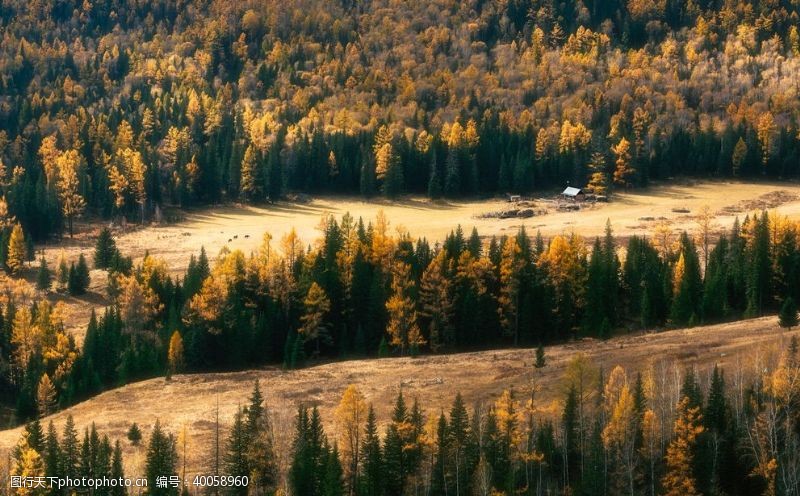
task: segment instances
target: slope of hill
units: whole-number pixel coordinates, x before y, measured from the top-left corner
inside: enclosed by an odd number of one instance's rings
[[[179,375],[170,381],[155,379],[133,384],[107,392],[45,419],[54,421],[60,431],[67,415],[72,415],[80,428],[95,423],[100,432],[122,440],[131,422],[136,421],[143,427],[146,436],[157,419],[175,434],[185,425],[189,435],[189,473],[201,472],[207,467],[217,403],[221,421],[227,426],[238,407],[246,402],[254,380],[259,379],[266,393],[267,403],[273,414],[279,439],[278,451],[288,452],[294,412],[298,404],[318,405],[330,431],[333,427],[333,411],[348,384],[356,384],[375,407],[379,419],[385,421],[400,386],[409,397],[417,397],[430,415],[448,407],[455,392],[460,391],[468,403],[493,400],[505,389],[512,388],[519,394],[528,396],[532,379],[537,386],[536,403],[544,416],[560,412],[559,404],[564,392],[561,383],[567,364],[578,353],[584,353],[596,364],[607,370],[618,364],[631,371],[653,366],[675,378],[686,367],[695,367],[703,383],[713,363],[718,364],[729,372],[735,384],[737,374],[746,374],[758,364],[770,364],[792,335],[800,335],[800,331],[787,332],[779,328],[774,316],[731,323],[615,338],[608,341],[584,340],[546,348],[546,368],[535,370],[533,349],[510,349],[448,355],[349,361],[287,372],[276,369],[253,370],[233,373]],[[128,474],[143,474],[144,448],[136,448],[124,441]],[[0,431],[0,450],[13,448],[20,433],[18,429]]]

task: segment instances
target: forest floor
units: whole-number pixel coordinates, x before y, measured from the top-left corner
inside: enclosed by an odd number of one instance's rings
[[[169,381],[159,378],[132,384],[107,392],[43,420],[45,424],[52,419],[60,433],[67,415],[72,415],[80,430],[94,422],[100,433],[122,442],[128,475],[143,474],[146,446],[133,447],[124,436],[131,422],[138,421],[147,440],[156,420],[177,436],[185,425],[188,435],[188,470],[191,475],[208,468],[217,404],[224,436],[238,407],[246,404],[255,380],[259,378],[275,423],[278,450],[284,455],[288,452],[293,431],[293,415],[299,403],[319,406],[328,433],[333,433],[334,410],[345,388],[355,383],[370,403],[374,404],[379,421],[384,425],[390,416],[392,403],[400,387],[408,399],[417,397],[428,415],[438,415],[441,410],[447,411],[455,393],[460,391],[468,405],[492,402],[506,389],[512,389],[523,404],[530,394],[530,386],[534,380],[537,390],[535,404],[542,415],[559,415],[564,394],[564,375],[568,363],[578,353],[583,353],[608,373],[617,363],[630,372],[670,364],[659,370],[669,378],[678,377],[684,368],[694,367],[704,385],[714,364],[724,367],[728,377],[740,377],[744,370],[761,370],[774,360],[778,352],[786,347],[791,335],[800,335],[800,330],[788,332],[778,327],[775,316],[681,330],[620,336],[607,341],[585,339],[546,348],[546,367],[539,369],[533,368],[535,349],[512,349],[417,357],[355,360],[324,364],[293,371],[271,368],[229,373],[180,375]],[[20,428],[0,432],[0,454],[14,446],[20,436]]]
[[[545,236],[574,232],[588,238],[603,235],[607,218],[611,221],[614,233],[620,240],[632,235],[649,235],[659,223],[666,223],[676,232],[696,229],[697,212],[706,204],[716,216],[715,230],[730,227],[736,216],[743,218],[747,213],[766,208],[791,217],[800,217],[800,184],[768,182],[748,183],[741,182],[684,180],[615,194],[609,203],[584,204],[580,211],[558,211],[550,201],[537,201],[536,206],[548,210],[545,215],[524,219],[480,218],[486,213],[507,209],[511,205],[502,199],[467,201],[431,201],[420,198],[407,198],[392,202],[379,199],[367,202],[355,197],[325,197],[260,206],[233,205],[177,211],[178,222],[143,227],[131,225],[114,233],[121,252],[137,261],[146,253],[163,258],[173,275],[182,275],[192,254],[197,254],[203,246],[212,260],[223,247],[243,250],[247,255],[261,243],[263,233],[270,232],[276,245],[282,236],[294,228],[305,243],[312,243],[320,234],[318,228],[322,215],[331,214],[339,218],[348,211],[353,217],[373,221],[379,211],[383,210],[393,229],[403,226],[414,239],[425,237],[432,243],[441,242],[448,233],[460,224],[468,236],[474,226],[482,237],[515,233],[523,225],[532,236],[538,230]],[[61,295],[52,295],[68,304],[70,329],[80,343],[92,308],[105,307],[106,272],[92,270],[92,282],[88,296],[78,299]],[[79,223],[75,237],[42,247],[50,267],[54,269],[61,253],[73,261],[83,252],[91,264],[95,236],[103,225],[99,222]],[[28,270],[30,281],[35,278],[35,267]]]

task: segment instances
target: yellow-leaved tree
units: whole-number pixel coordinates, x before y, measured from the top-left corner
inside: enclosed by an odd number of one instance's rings
[[[168,351],[168,369],[169,375],[175,374],[181,372],[184,366],[184,346],[182,337],[179,331],[175,330],[170,339]]]
[[[80,216],[84,211],[86,204],[84,198],[78,192],[80,184],[78,172],[81,164],[82,159],[79,153],[75,150],[68,150],[57,157],[56,161],[58,173],[57,189],[62,211],[67,220],[70,237],[73,237],[73,224],[74,218]]]
[[[409,348],[413,352],[421,345],[426,343],[422,336],[417,321],[417,314],[414,301],[411,296],[411,291],[413,287],[413,283],[410,277],[410,265],[398,260],[394,266],[392,273],[392,293],[386,303],[386,308],[389,315],[389,322],[387,328],[391,346],[399,347],[402,356]]]
[[[320,342],[323,341],[329,345],[331,340],[325,321],[326,315],[330,309],[330,301],[325,291],[314,281],[309,288],[308,292],[304,300],[304,313],[301,318],[301,325],[297,332],[303,337],[304,342],[314,340],[316,345],[316,354],[318,355],[320,351]]]
[[[700,494],[696,487],[692,471],[693,453],[697,438],[704,430],[702,423],[702,417],[698,407],[691,407],[689,397],[683,397],[677,405],[677,417],[674,424],[674,438],[668,446],[665,460],[666,466],[666,472],[662,480],[665,496],[699,496]]]
[[[26,249],[25,236],[22,228],[20,224],[16,223],[13,228],[9,240],[6,264],[13,275],[19,274],[24,267],[26,256]]]
[[[46,417],[55,411],[57,395],[56,390],[48,374],[46,373],[42,375],[37,387],[37,395],[36,393],[38,413],[40,417]]]
[[[352,494],[356,491],[359,478],[359,461],[362,450],[361,441],[368,412],[368,408],[364,396],[355,385],[350,384],[344,392],[335,413],[339,436],[339,446],[341,455],[344,462],[345,481]]]

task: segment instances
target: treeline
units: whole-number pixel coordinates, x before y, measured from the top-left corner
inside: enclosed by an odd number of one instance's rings
[[[410,400],[401,390],[392,405],[382,406],[392,414],[381,429],[374,407],[354,384],[347,387],[334,411],[334,430],[326,432],[318,406],[300,404],[291,441],[280,437],[257,381],[247,405],[238,409],[225,437],[216,416],[211,442],[192,451],[208,453],[197,473],[249,479],[249,487],[208,487],[205,494],[253,494],[318,496],[489,495],[540,494],[686,496],[709,494],[750,496],[796,494],[800,472],[796,457],[800,439],[800,412],[795,401],[800,381],[800,354],[795,336],[775,360],[746,362],[731,379],[717,365],[701,376],[692,368],[680,373],[675,363],[655,362],[634,375],[617,366],[607,375],[584,355],[573,356],[561,380],[561,397],[554,406],[539,398],[536,373],[522,395],[506,389],[492,401],[478,401],[469,409],[460,394],[456,394],[448,411],[425,411],[423,397]],[[122,476],[120,443],[114,448],[91,427],[80,444],[70,416],[60,442],[51,421],[46,436],[37,420],[27,426],[12,459],[11,473],[32,476]],[[151,495],[195,494],[199,490],[185,474],[186,443],[180,444],[156,422],[147,448],[146,473]],[[156,478],[182,473],[189,484],[154,490]],[[143,436],[134,422],[127,437],[136,445]],[[96,494],[123,495],[124,491],[102,491]]]
[[[368,225],[349,216],[322,218],[320,239],[306,246],[292,230],[275,247],[268,233],[252,254],[222,249],[212,266],[204,250],[191,260],[184,278],[172,279],[164,262],[150,255],[135,267],[118,250],[109,231],[100,234],[94,265],[108,270],[108,292],[113,304],[100,315],[91,315],[80,355],[63,330],[63,324],[45,301],[19,309],[11,302],[4,311],[3,355],[10,365],[5,379],[16,400],[19,419],[29,418],[53,402],[40,400],[53,395],[61,406],[133,380],[179,372],[241,369],[271,362],[289,368],[301,367],[310,359],[448,352],[508,346],[534,346],[586,336],[608,338],[618,331],[689,326],[762,315],[783,309],[787,328],[794,325],[800,293],[799,224],[778,215],[753,214],[716,237],[713,215],[704,208],[692,233],[676,233],[664,223],[649,237],[631,236],[623,250],[608,224],[605,236],[589,243],[573,233],[547,239],[521,230],[515,235],[483,240],[475,229],[468,237],[459,227],[434,247],[424,239],[414,240],[402,229],[395,237],[382,213]]]
[[[587,185],[598,195],[678,175],[787,178],[798,175],[798,108],[792,76],[800,70],[800,19],[793,1],[757,2],[624,2],[525,0],[399,5],[384,1],[364,3],[294,0],[264,7],[255,2],[204,1],[184,9],[169,1],[145,5],[122,1],[80,4],[64,1],[55,6],[9,0],[0,9],[3,38],[0,59],[0,194],[33,241],[72,232],[74,219],[86,214],[131,221],[159,220],[167,207],[234,201],[276,201],[290,192],[383,194],[391,198],[404,193],[458,197]]]

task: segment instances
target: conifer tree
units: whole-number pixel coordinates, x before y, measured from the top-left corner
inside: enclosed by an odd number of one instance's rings
[[[18,275],[23,268],[26,257],[26,251],[25,236],[21,225],[18,222],[13,228],[8,243],[8,250],[6,258],[6,264],[11,274]]]
[[[386,496],[401,496],[409,470],[408,449],[411,431],[407,407],[401,390],[397,397],[391,421],[388,427],[384,438],[383,459],[383,468],[384,488]]]
[[[434,149],[429,167],[430,171],[427,192],[429,198],[434,200],[441,198],[443,191],[437,160],[436,150]]]
[[[43,255],[40,260],[40,264],[37,272],[36,281],[36,286],[39,291],[43,291],[45,292],[49,291],[52,283],[52,275],[47,265],[46,259]]]
[[[378,433],[376,416],[371,403],[368,408],[366,423],[364,429],[364,436],[361,453],[361,461],[362,467],[359,488],[359,494],[363,496],[381,496],[383,485],[383,465],[380,441]]]
[[[177,488],[170,487],[164,488],[158,488],[156,482],[157,477],[168,477],[177,475],[177,463],[178,459],[176,449],[174,437],[163,432],[159,421],[157,420],[153,429],[147,451],[146,462],[146,476],[148,483],[149,494],[153,496],[176,496],[178,492]]]
[[[541,343],[537,348],[536,351],[535,363],[534,364],[535,368],[544,368],[546,364],[546,359],[544,347]]]
[[[304,314],[301,318],[302,326],[297,330],[303,342],[314,341],[316,345],[316,355],[320,354],[320,343],[330,344],[332,343],[328,328],[325,322],[326,316],[330,310],[331,306],[330,300],[323,289],[314,281],[310,287],[304,301]]]
[[[182,337],[179,331],[175,330],[170,338],[168,352],[168,376],[182,372],[185,364],[184,353],[184,345]]]
[[[142,434],[138,424],[133,422],[127,432],[127,438],[134,446],[138,446],[138,445],[142,438]]]
[[[698,407],[691,407],[689,397],[683,397],[677,406],[678,416],[674,425],[675,438],[669,443],[665,460],[666,466],[666,473],[663,478],[662,483],[666,496],[695,496],[700,494],[697,490],[692,468],[694,448],[698,437],[704,430]]]
[[[44,417],[49,415],[55,411],[57,398],[56,395],[56,389],[47,373],[42,375],[37,388],[37,404],[39,416]]]
[[[61,460],[61,449],[60,449],[58,436],[54,425],[52,421],[49,421],[45,443],[45,447],[43,455],[45,466],[45,472],[47,476],[53,477],[57,477],[61,476],[60,466]]]
[[[453,198],[459,196],[461,192],[460,171],[460,166],[458,154],[458,150],[453,146],[449,146],[445,166],[445,172],[444,193],[446,197]]]
[[[258,379],[255,381],[246,413],[246,427],[249,439],[247,454],[247,463],[250,470],[251,484],[258,491],[269,493],[276,489],[279,479],[277,456],[275,452],[275,447],[273,427],[269,411],[264,402]]]
[[[74,423],[72,415],[68,415],[62,436],[61,449],[61,458],[60,467],[62,474],[66,477],[74,477],[78,475],[79,455],[79,448],[78,435]]]
[[[250,476],[250,467],[248,461],[248,454],[250,439],[249,433],[245,421],[245,411],[240,408],[235,414],[233,423],[228,440],[224,460],[224,474],[237,477]],[[248,491],[246,487],[231,488],[231,494],[246,495]]]
[[[386,309],[389,314],[389,323],[387,327],[387,332],[390,337],[390,344],[400,349],[401,356],[405,354],[406,350],[410,350],[414,354],[418,347],[426,343],[422,336],[417,321],[417,313],[411,295],[413,283],[410,272],[411,266],[399,260],[394,266],[392,273],[392,295],[386,302]]]
[[[789,330],[798,325],[798,311],[797,306],[794,300],[791,296],[785,298],[779,313],[779,322],[780,326]]]
[[[125,477],[123,463],[122,450],[119,441],[116,441],[114,447],[111,465],[111,478],[117,479],[121,479]],[[110,496],[125,496],[126,489],[120,485],[116,487],[111,487]]]
[[[94,260],[94,267],[97,269],[107,269],[111,267],[114,258],[119,254],[111,230],[108,228],[103,228],[100,232],[95,243]]]

